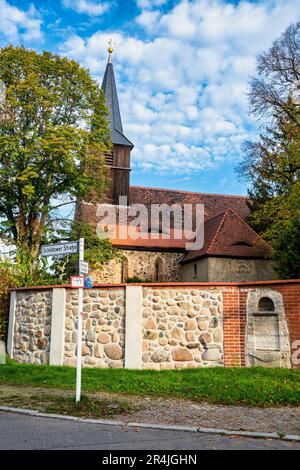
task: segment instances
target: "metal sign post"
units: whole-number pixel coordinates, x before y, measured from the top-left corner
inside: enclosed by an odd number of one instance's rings
[[[77,338],[77,355],[76,378],[76,402],[79,402],[81,398],[81,379],[82,357],[82,327],[83,293],[83,288],[78,288],[78,315]],[[79,273],[81,276],[81,264],[84,260],[84,239],[80,237],[79,242]]]
[[[82,351],[82,328],[83,302],[84,274],[88,274],[88,263],[84,262],[84,238],[80,238],[79,241],[47,245],[41,246],[41,256],[46,257],[50,257],[63,256],[67,254],[75,254],[79,253],[79,276],[71,276],[71,288],[78,288],[78,310],[77,333],[77,352],[76,375],[76,402],[79,402],[81,398],[81,385]]]

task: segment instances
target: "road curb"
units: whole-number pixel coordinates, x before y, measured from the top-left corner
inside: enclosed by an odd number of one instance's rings
[[[126,424],[128,425],[126,426],[133,427],[149,428],[153,429],[170,430],[179,431],[198,432],[198,427],[181,426],[173,425],[169,425],[157,424],[145,423],[131,422]]]
[[[289,434],[281,435],[275,432],[259,432],[249,431],[231,430],[219,428],[210,428],[170,425],[132,422],[127,423],[125,422],[114,420],[107,420],[83,418],[56,414],[45,413],[34,410],[4,406],[0,406],[0,411],[5,411],[39,417],[69,420],[91,424],[133,427],[155,429],[180,431],[209,434],[215,434],[222,435],[247,437],[259,439],[275,439],[285,441],[292,441],[300,442],[300,435],[295,435]]]

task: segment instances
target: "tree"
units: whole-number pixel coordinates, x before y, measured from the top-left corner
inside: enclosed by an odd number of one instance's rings
[[[297,238],[295,231],[299,225],[297,221],[300,220],[300,23],[288,27],[279,39],[275,41],[270,49],[258,58],[257,67],[258,77],[251,80],[249,99],[251,112],[261,119],[265,119],[265,125],[258,141],[246,142],[244,146],[245,156],[239,168],[239,173],[245,177],[252,184],[248,195],[251,202],[250,224],[270,242],[273,248],[273,256],[277,273],[282,277],[300,277],[300,245],[295,242]]]
[[[85,260],[89,262],[89,268],[93,270],[97,269],[101,269],[101,266],[112,259],[116,259],[122,261],[124,257],[121,252],[113,247],[108,238],[99,238],[96,232],[96,228],[85,221],[78,218],[75,218],[71,225],[67,227],[66,231],[62,230],[61,235],[65,238],[70,238],[76,240],[83,237],[85,241]],[[60,258],[58,258],[54,261],[53,268],[54,275],[61,280],[68,278],[73,274],[78,274],[78,255],[67,255]]]
[[[275,268],[280,278],[287,279],[296,279],[300,277],[300,248],[299,250],[300,242],[300,218],[298,217],[290,220],[279,233],[274,242],[274,252],[273,257]]]
[[[91,202],[97,201],[108,185],[103,154],[111,148],[104,95],[96,81],[92,78],[89,72],[74,61],[46,52],[38,54],[34,51],[19,47],[10,46],[0,50],[0,78],[5,88],[5,101],[0,103],[0,231],[10,237],[18,248],[18,257],[29,259],[30,270],[34,270],[42,240],[55,231],[59,222],[67,217],[60,212],[66,204],[88,197]]]
[[[260,55],[257,60],[257,70],[258,76],[253,78],[250,83],[250,91],[249,95],[250,109],[253,114],[260,118],[265,117],[269,117],[273,123],[288,119],[294,122],[300,128],[299,115],[300,95],[300,22],[289,26],[279,39],[275,40],[271,48],[266,52]]]

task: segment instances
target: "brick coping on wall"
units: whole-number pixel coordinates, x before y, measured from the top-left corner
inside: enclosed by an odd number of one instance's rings
[[[93,288],[105,288],[109,289],[116,288],[126,288],[126,286],[139,286],[152,288],[187,287],[193,287],[191,286],[200,287],[246,287],[266,285],[266,286],[292,284],[300,284],[300,279],[293,279],[289,280],[279,280],[261,281],[257,281],[229,282],[172,282],[150,283],[130,283],[108,284],[94,284]],[[9,289],[10,292],[15,291],[45,290],[49,289],[58,288],[72,289],[71,284],[63,284],[61,285],[37,286],[27,287],[23,287],[13,288]]]

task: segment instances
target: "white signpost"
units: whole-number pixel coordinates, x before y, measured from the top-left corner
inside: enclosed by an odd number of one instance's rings
[[[81,379],[82,357],[82,328],[83,294],[83,289],[81,286],[78,290],[78,316],[77,339],[77,359],[76,382],[76,402],[79,402],[81,398]],[[81,268],[81,264],[84,260],[84,239],[80,237],[79,242],[79,275],[82,275]]]
[[[81,389],[82,345],[82,328],[83,302],[84,274],[88,274],[88,263],[84,262],[84,238],[80,238],[79,241],[47,245],[41,246],[41,255],[44,257],[50,257],[61,256],[69,254],[79,254],[79,276],[71,276],[71,287],[78,288],[78,314],[77,337],[77,353],[76,376],[76,402],[79,402],[81,398]]]

